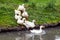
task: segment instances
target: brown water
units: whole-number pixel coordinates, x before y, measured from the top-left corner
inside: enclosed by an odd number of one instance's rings
[[[6,33],[0,33],[0,40],[25,40],[27,38],[29,40],[33,40],[33,37],[29,37],[29,38],[27,37],[29,36],[25,37],[27,36],[24,36],[30,34],[31,36],[31,33],[23,32],[8,32]],[[45,29],[46,33],[47,34],[41,35],[36,35],[34,36],[34,40],[60,40],[60,28],[52,28],[48,29]]]

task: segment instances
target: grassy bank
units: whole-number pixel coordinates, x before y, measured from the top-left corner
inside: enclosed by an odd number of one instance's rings
[[[24,2],[26,9],[27,13],[28,11],[29,16],[29,20],[32,21],[34,18],[36,20],[36,24],[50,23],[55,23],[60,21],[60,2],[59,4],[60,0],[30,0],[32,1],[28,0],[0,0],[0,27],[8,27],[13,26],[13,27],[18,25],[16,22],[15,18],[14,20],[14,9],[18,9],[17,8],[19,4],[23,4]]]

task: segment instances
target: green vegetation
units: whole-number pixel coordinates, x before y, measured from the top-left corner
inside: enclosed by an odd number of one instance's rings
[[[14,18],[14,9],[17,9],[19,5],[19,4],[23,4],[24,3],[26,8],[26,12],[27,11],[29,15],[29,19],[31,22],[34,18],[36,20],[36,24],[50,23],[55,23],[60,21],[60,0],[0,0],[0,27],[14,27],[18,25],[16,22],[16,20]]]

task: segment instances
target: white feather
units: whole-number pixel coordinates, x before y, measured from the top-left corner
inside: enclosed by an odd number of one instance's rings
[[[31,28],[35,27],[35,26],[34,22],[26,21],[26,19],[24,24],[27,28],[31,27]]]
[[[42,31],[43,25],[42,27],[41,25],[39,30],[34,29],[29,31],[32,33],[39,34],[45,34],[46,33],[43,29]]]
[[[25,10],[24,5],[19,5],[18,10],[23,10],[24,11]]]
[[[20,19],[23,18],[19,15],[15,15],[15,18],[16,20],[20,18]]]
[[[25,10],[22,14],[23,17],[28,17],[28,14]]]
[[[17,21],[18,24],[23,24],[24,22],[24,17],[21,21],[20,17]]]

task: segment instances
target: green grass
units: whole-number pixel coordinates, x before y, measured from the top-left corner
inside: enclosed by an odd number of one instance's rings
[[[14,27],[18,25],[16,22],[16,20],[14,18],[14,9],[17,9],[19,4],[23,4],[24,3],[26,8],[26,12],[27,11],[29,15],[29,19],[31,22],[34,18],[36,20],[36,24],[50,23],[55,23],[60,21],[60,0],[56,0],[55,3],[52,5],[56,5],[53,7],[56,9],[50,8],[49,8],[48,4],[51,3],[53,3],[55,1],[53,0],[54,1],[50,0],[30,0],[32,1],[29,0],[28,2],[24,2],[20,0],[0,0],[0,27],[12,27],[10,26]],[[51,5],[50,4],[50,6],[51,6]],[[51,11],[51,9],[52,9],[52,10]]]

